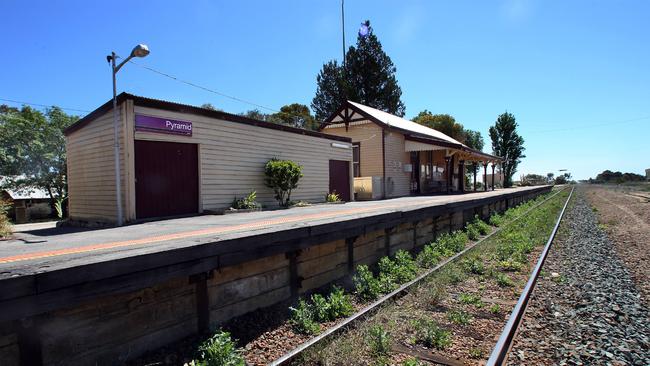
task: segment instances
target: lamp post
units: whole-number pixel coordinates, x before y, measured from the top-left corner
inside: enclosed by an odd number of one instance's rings
[[[120,147],[119,138],[119,128],[117,110],[116,73],[130,60],[135,57],[146,57],[150,52],[147,45],[142,44],[138,44],[131,52],[127,58],[117,65],[116,64],[116,58],[118,57],[115,52],[113,52],[107,56],[107,60],[111,65],[112,71],[113,93],[113,113],[114,135],[114,152],[115,174],[116,193],[117,215],[117,226],[121,226],[123,223],[123,213],[121,195],[121,172],[119,158],[119,151]]]

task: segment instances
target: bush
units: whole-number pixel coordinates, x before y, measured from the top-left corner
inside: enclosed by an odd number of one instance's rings
[[[367,337],[367,342],[374,356],[383,356],[387,355],[390,351],[390,345],[391,341],[388,332],[380,325],[374,325],[369,329]]]
[[[0,238],[8,237],[11,233],[11,228],[8,216],[7,215],[10,208],[10,204],[5,201],[0,199]]]
[[[470,224],[466,226],[465,230],[469,239],[472,240],[476,240],[479,238],[480,234],[477,228]]]
[[[289,322],[296,331],[303,334],[316,334],[320,332],[320,327],[318,323],[314,320],[314,316],[313,307],[307,303],[304,299],[300,299],[297,308],[290,307],[291,312],[291,316]]]
[[[326,196],[326,202],[330,203],[341,202],[340,195],[335,192],[331,192],[333,193],[328,193]]]
[[[193,361],[193,365],[218,366],[244,366],[245,362],[241,350],[236,347],[236,341],[232,340],[230,334],[227,332],[220,330],[198,347],[199,357],[199,361]]]
[[[345,294],[342,288],[334,286],[328,297],[329,307],[330,312],[329,317],[333,320],[341,317],[345,317],[349,316],[354,312],[354,308],[349,295]]]
[[[262,207],[256,200],[257,196],[255,191],[251,191],[246,197],[240,198],[235,197],[232,204],[232,208],[237,209],[257,209]]]
[[[273,158],[265,165],[265,173],[266,177],[265,182],[266,186],[274,190],[275,197],[281,207],[288,207],[290,202],[290,196],[293,189],[297,188],[299,179],[303,176],[301,166],[294,162],[289,160],[281,160]]]
[[[314,320],[318,322],[326,322],[330,320],[330,305],[326,298],[319,294],[315,294],[311,296],[311,301],[312,315]]]
[[[355,288],[356,293],[359,298],[365,301],[369,301],[374,300],[380,296],[381,290],[379,281],[374,277],[372,273],[366,265],[358,265],[356,271],[356,273],[353,277],[353,281]]]
[[[431,320],[424,320],[422,319],[417,321],[415,325],[416,331],[416,342],[430,348],[434,348],[440,350],[447,348],[451,343],[450,332],[439,327],[437,323]]]

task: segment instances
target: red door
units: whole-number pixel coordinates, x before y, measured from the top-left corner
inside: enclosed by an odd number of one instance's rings
[[[342,201],[350,201],[350,186],[349,161],[331,160],[329,162],[329,187],[330,193],[336,192],[339,196]]]
[[[149,141],[135,140],[136,216],[139,219],[159,217],[184,215],[198,213],[198,150],[196,144]]]

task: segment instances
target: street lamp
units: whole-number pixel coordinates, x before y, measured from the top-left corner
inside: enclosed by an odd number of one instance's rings
[[[116,65],[116,58],[118,57],[115,52],[113,52],[107,56],[107,61],[111,64],[112,70],[113,94],[113,112],[114,134],[114,154],[116,193],[117,215],[117,226],[121,226],[123,223],[123,213],[121,195],[121,176],[119,160],[119,151],[120,147],[119,140],[119,129],[117,111],[116,78],[117,72],[130,60],[135,57],[146,57],[150,52],[147,45],[142,44],[138,44],[131,52],[129,56],[124,60],[120,64]]]

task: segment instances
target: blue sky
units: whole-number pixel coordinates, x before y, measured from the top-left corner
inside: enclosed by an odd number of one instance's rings
[[[488,128],[504,110],[514,113],[526,142],[526,156],[517,173],[546,173],[568,168],[577,179],[588,178],[605,169],[642,173],[650,164],[650,1],[538,1],[528,0],[484,1],[374,1],[346,0],[346,43],[353,44],[360,22],[368,18],[396,67],[408,119],[427,108],[435,113],[449,113],[468,128],[482,132],[489,152]],[[3,46],[0,62],[0,98],[91,110],[111,98],[110,70],[104,57],[113,50],[125,57],[136,43],[148,43],[152,54],[137,62],[207,87],[275,109],[295,101],[309,105],[316,89],[315,78],[324,61],[341,58],[340,1],[120,1],[100,2],[78,1],[5,1],[1,2]],[[170,80],[134,65],[128,65],[119,73],[118,90],[146,96],[192,104],[210,103],[224,110],[236,113],[256,108]]]

